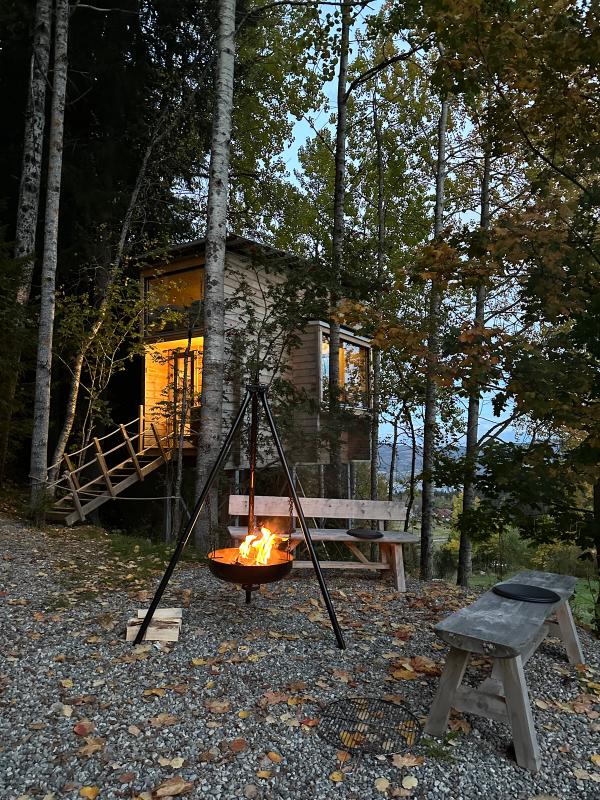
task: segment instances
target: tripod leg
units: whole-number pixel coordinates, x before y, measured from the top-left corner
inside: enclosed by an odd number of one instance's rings
[[[212,486],[217,476],[219,471],[226,459],[235,434],[241,423],[250,400],[250,391],[247,390],[237,415],[222,445],[216,461],[213,466],[187,524],[178,541],[177,545],[158,587],[142,624],[135,639],[135,644],[140,644],[143,640],[152,618],[184,549],[197,522]]]
[[[339,648],[345,650],[345,643],[325,581],[306,521],[283,449],[266,395],[266,387],[260,387],[261,391],[260,397],[265,413],[287,481],[291,495],[295,505],[307,548],[317,577],[321,592]]]

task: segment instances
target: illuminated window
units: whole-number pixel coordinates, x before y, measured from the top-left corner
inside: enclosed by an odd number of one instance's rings
[[[204,269],[195,269],[172,272],[145,278],[145,294],[147,305],[146,323],[153,331],[176,330],[186,329],[192,321],[195,327],[200,323],[201,304],[204,297]]]
[[[350,343],[342,340],[339,355],[339,376],[342,402],[351,406],[367,408],[368,404],[368,348]],[[328,334],[323,334],[321,352],[323,390],[327,391],[329,376],[329,353],[330,349],[329,338]]]

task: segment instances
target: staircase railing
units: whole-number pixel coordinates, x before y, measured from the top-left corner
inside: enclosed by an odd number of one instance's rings
[[[120,424],[113,430],[101,437],[95,437],[82,448],[63,455],[61,461],[49,468],[49,472],[62,464],[62,472],[58,479],[49,485],[56,499],[55,507],[59,506],[61,500],[70,495],[80,520],[85,519],[85,505],[98,493],[91,490],[102,482],[110,498],[118,494],[119,472],[126,465],[132,465],[139,480],[144,480],[144,470],[139,460],[151,451],[157,450],[163,462],[170,460],[174,437],[169,433],[161,436],[153,422],[147,423],[141,406],[139,416],[124,424]]]

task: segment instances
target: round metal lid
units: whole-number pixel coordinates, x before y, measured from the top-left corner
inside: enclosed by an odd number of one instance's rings
[[[515,600],[536,603],[552,603],[559,602],[562,598],[555,592],[538,586],[509,582],[497,584],[491,588],[493,592],[503,597]]]

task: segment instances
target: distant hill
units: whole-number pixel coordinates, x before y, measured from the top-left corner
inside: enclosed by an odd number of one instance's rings
[[[400,444],[397,448],[396,465],[395,472],[398,479],[402,479],[410,474],[412,453],[412,449],[408,446]],[[387,475],[389,473],[392,451],[392,446],[389,444],[380,444],[378,452],[379,462],[379,471]],[[422,455],[419,449],[417,453],[416,466],[417,474],[422,470]],[[458,451],[462,454],[464,451],[464,447],[460,447]]]

